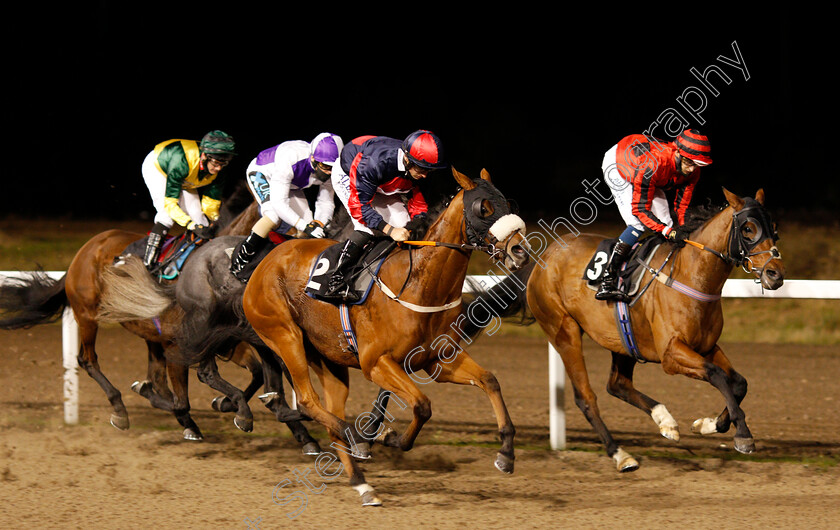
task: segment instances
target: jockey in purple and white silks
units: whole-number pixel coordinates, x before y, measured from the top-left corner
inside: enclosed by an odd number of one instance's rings
[[[275,230],[282,233],[294,228],[310,237],[318,238],[325,237],[324,227],[334,213],[334,193],[330,176],[344,146],[340,136],[325,132],[318,135],[310,142],[298,140],[287,141],[261,152],[249,164],[246,174],[246,180],[250,190],[260,205],[261,218],[252,228],[251,232],[232,259],[231,272],[241,280],[239,275],[258,252],[264,248],[270,232]],[[311,209],[304,190],[312,186],[319,186],[313,213]]]

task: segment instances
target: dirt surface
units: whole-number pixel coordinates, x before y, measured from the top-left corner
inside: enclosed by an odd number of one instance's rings
[[[364,464],[367,478],[385,504],[378,508],[364,508],[344,476],[325,481],[317,475],[313,458],[304,456],[288,432],[254,398],[255,432],[238,432],[229,416],[214,412],[209,405],[215,393],[191,377],[193,415],[205,434],[204,442],[183,442],[176,420],[128,389],[134,380],[145,378],[145,348],[141,340],[118,327],[101,330],[99,350],[103,372],[120,388],[131,417],[131,428],[121,433],[108,424],[110,408],[101,390],[84,372],[80,373],[80,425],[63,425],[61,346],[61,327],[52,324],[28,330],[0,332],[0,528],[283,528],[288,527],[559,528],[649,528],[655,526],[829,528],[840,527],[840,385],[840,347],[724,344],[732,362],[751,384],[743,405],[759,451],[744,457],[732,450],[732,432],[703,438],[689,431],[694,418],[717,415],[723,400],[708,384],[664,374],[657,364],[637,368],[637,387],[665,403],[682,428],[678,444],[662,438],[651,418],[605,393],[609,355],[587,342],[587,360],[604,418],[623,447],[641,462],[639,471],[620,475],[573,403],[570,388],[566,388],[567,451],[549,451],[547,349],[543,339],[512,337],[482,337],[470,350],[474,358],[497,375],[517,431],[516,471],[508,477],[492,467],[499,440],[489,402],[478,389],[439,384],[426,385],[434,413],[410,453],[376,446],[373,459]],[[368,410],[377,390],[354,372],[347,412],[352,415]],[[222,364],[222,373],[242,388],[249,377],[243,369]],[[402,430],[408,415],[392,404],[395,429]],[[325,449],[329,444],[320,426],[308,424]],[[295,479],[306,472],[317,494]],[[293,520],[286,515],[302,508]]]

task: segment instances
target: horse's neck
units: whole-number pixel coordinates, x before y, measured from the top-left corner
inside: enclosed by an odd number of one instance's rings
[[[710,294],[716,294],[721,292],[724,284],[734,267],[713,253],[686,245],[680,250],[675,261],[675,274],[678,280],[702,292]],[[731,225],[731,211],[727,208],[707,222],[692,234],[691,240],[701,244],[705,247],[716,251],[723,255],[727,255],[730,229]]]
[[[249,206],[234,218],[229,224],[225,226],[219,231],[218,235],[248,235],[253,225],[259,218],[259,210],[257,202],[252,202]]]
[[[467,250],[426,246],[413,251],[409,259],[408,252],[399,253],[400,259],[394,268],[404,279],[408,268],[408,260],[410,259],[411,276],[405,288],[403,297],[415,303],[426,305],[441,305],[452,301],[460,295],[466,275],[470,254]],[[462,218],[463,206],[461,200],[453,199],[449,206],[427,232],[425,238],[429,241],[441,242],[459,245],[463,243]]]

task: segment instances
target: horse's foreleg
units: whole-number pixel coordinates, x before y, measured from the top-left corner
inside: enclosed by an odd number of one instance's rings
[[[742,394],[739,400],[733,388],[733,382],[726,370],[712,361],[726,358],[719,351],[712,355],[712,360],[705,358],[686,345],[682,340],[676,338],[671,341],[662,358],[662,366],[666,373],[673,374],[680,374],[697,379],[705,380],[720,391],[724,398],[729,415],[729,420],[735,424],[736,430],[734,444],[736,450],[747,454],[755,451],[754,441],[745,419],[745,415],[740,406],[740,402],[746,392],[745,380],[738,390]]]
[[[730,382],[733,394],[738,404],[740,405],[747,393],[747,380],[736,371],[735,371],[728,359],[717,344],[705,357],[726,372]],[[695,421],[692,426],[692,430],[700,434],[724,433],[728,431],[731,425],[731,421],[728,407],[725,407],[721,413],[715,418],[700,418]]]
[[[391,429],[386,429],[375,439],[385,445],[398,447],[405,451],[410,450],[422,427],[432,415],[430,399],[421,392],[409,375],[403,370],[402,366],[387,355],[382,355],[370,371],[370,379],[383,389],[391,392],[404,401],[411,409],[413,413],[412,421],[401,436],[397,436]],[[370,427],[366,426],[362,431],[366,433]]]
[[[80,347],[76,362],[87,372],[90,377],[96,381],[105,393],[113,408],[110,418],[110,423],[118,429],[125,430],[129,428],[129,419],[127,411],[121,397],[121,393],[110,382],[101,371],[98,362],[98,357],[95,350],[95,343],[98,327],[94,321],[80,317],[82,311],[74,306],[73,311],[77,316],[77,322],[79,327]]]
[[[488,395],[496,417],[502,444],[494,465],[501,471],[508,474],[513,473],[515,456],[514,451],[514,442],[515,430],[502,395],[500,386],[495,376],[480,366],[464,351],[460,351],[454,359],[449,362],[445,362],[439,359],[432,362],[426,369],[429,374],[434,376],[437,382],[446,382],[464,385],[471,385],[478,386]]]
[[[629,356],[616,352],[612,352],[612,361],[611,372],[607,387],[608,393],[636,407],[650,415],[659,428],[663,437],[675,441],[679,441],[680,436],[677,422],[664,405],[635,389],[633,382],[633,375],[636,361]]]
[[[639,466],[638,462],[615,442],[609,430],[601,418],[596,396],[590,384],[582,351],[581,330],[577,322],[568,315],[563,314],[560,318],[548,320],[548,322],[559,322],[556,326],[552,324],[546,331],[555,349],[561,357],[574,390],[574,398],[576,404],[601,440],[605,446],[607,453],[614,461],[619,472],[626,472],[635,471]]]
[[[208,355],[205,359],[201,360],[197,372],[198,379],[212,388],[226,395],[233,403],[237,411],[234,420],[236,427],[246,432],[251,432],[253,428],[253,416],[250,408],[247,402],[244,398],[242,391],[222,378],[219,374],[214,355]]]

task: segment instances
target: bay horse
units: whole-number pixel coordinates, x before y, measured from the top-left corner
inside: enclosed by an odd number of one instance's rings
[[[459,189],[426,233],[427,246],[391,252],[380,267],[376,284],[363,304],[350,306],[346,320],[354,327],[356,350],[349,347],[341,324],[340,307],[309,297],[305,292],[310,271],[321,252],[334,243],[322,240],[295,240],[276,247],[256,268],[246,288],[242,302],[245,315],[260,338],[281,357],[291,375],[301,411],[325,427],[335,447],[355,446],[355,440],[374,440],[387,446],[410,450],[424,423],[431,417],[431,402],[417,386],[419,370],[424,370],[432,377],[420,380],[476,385],[488,395],[495,413],[502,444],[494,465],[506,474],[514,471],[514,429],[495,376],[482,368],[458,345],[461,339],[454,325],[461,315],[461,294],[472,249],[481,249],[514,271],[528,262],[521,218],[511,213],[507,200],[492,184],[485,169],[478,181],[451,169]],[[344,420],[350,367],[360,369],[364,377],[407,404],[414,417],[401,436],[384,426],[373,432],[359,423],[361,416],[352,424]],[[352,486],[360,494],[363,506],[382,504],[347,448],[337,453]],[[325,399],[323,406],[312,385],[309,373],[310,366],[321,381]]]
[[[77,362],[102,388],[113,408],[109,422],[119,430],[129,429],[129,417],[120,393],[101,371],[95,346],[99,326],[97,319],[102,292],[102,273],[131,244],[144,238],[146,234],[114,229],[95,235],[77,252],[63,277],[56,282],[44,274],[35,273],[27,278],[6,281],[0,288],[0,309],[4,310],[4,318],[0,319],[0,329],[16,329],[55,321],[68,305],[72,310],[79,328],[80,347]],[[178,329],[183,312],[176,306],[163,319],[123,322],[123,327],[145,340],[148,351],[148,372],[146,381],[135,383],[131,388],[147,398],[153,406],[171,412],[184,429],[184,439],[202,440],[201,431],[189,415],[188,384],[188,367],[166,361],[166,350],[172,347],[172,338]],[[207,361],[198,371],[201,380],[235,400],[237,412],[235,422],[240,429],[250,430],[252,415],[242,391],[222,379],[213,363]],[[242,187],[225,203],[219,221],[219,234],[247,234],[259,215],[255,201],[234,216],[230,205],[241,203]],[[246,351],[241,351],[230,358],[252,371],[252,381],[246,390],[253,393],[263,377],[261,363]],[[167,374],[173,391],[166,385]],[[218,352],[225,356],[231,352]]]
[[[638,469],[638,462],[617,444],[600,415],[596,396],[590,385],[583,356],[581,339],[584,332],[613,354],[607,392],[651,415],[665,439],[679,441],[678,425],[665,406],[635,389],[633,385],[633,372],[637,363],[658,362],[667,374],[680,374],[709,383],[721,392],[726,404],[724,411],[715,418],[701,418],[694,422],[691,429],[702,434],[723,433],[735,425],[734,448],[741,453],[752,453],[756,447],[740,405],[747,392],[747,380],[735,370],[718,343],[724,325],[720,297],[724,283],[735,266],[741,266],[768,290],[778,289],[784,281],[784,267],[775,244],[778,237],[769,214],[764,206],[764,191],[759,189],[754,199],[740,197],[724,189],[727,207],[709,210],[705,216],[697,218],[686,247],[660,246],[647,267],[651,277],[648,286],[630,303],[629,312],[638,356],[630,355],[616,323],[615,302],[597,301],[583,278],[583,271],[604,236],[581,234],[568,244],[556,239],[528,268],[516,273],[519,288],[510,277],[491,290],[504,299],[506,292],[516,296],[506,308],[497,305],[497,316],[506,317],[529,310],[561,357],[574,390],[575,402],[600,438],[621,473]],[[480,296],[483,303],[493,304],[494,296]],[[467,333],[474,336],[481,330],[472,327]]]

